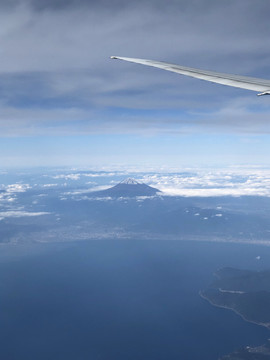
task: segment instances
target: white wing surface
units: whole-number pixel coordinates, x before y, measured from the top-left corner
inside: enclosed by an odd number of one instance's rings
[[[154,67],[169,71],[188,76],[224,85],[245,89],[253,91],[259,92],[258,95],[270,95],[270,80],[250,77],[228,74],[221,73],[193,68],[162,62],[150,60],[133,58],[113,56],[112,55],[111,59],[118,59],[126,61],[140,64]]]

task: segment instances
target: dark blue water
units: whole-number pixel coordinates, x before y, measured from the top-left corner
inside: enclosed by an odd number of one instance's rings
[[[230,244],[166,241],[92,241],[75,243],[71,245],[43,246],[43,252],[20,256],[19,249],[15,258],[11,255],[14,250],[2,257],[0,264],[0,358],[5,360],[44,359],[86,360],[92,359],[129,360],[138,359],[157,360],[162,359],[213,360],[244,345],[262,345],[270,334],[267,329],[244,321],[230,310],[216,308],[210,305],[197,294],[212,281],[212,272],[223,266],[230,266],[253,269],[267,268],[270,263],[270,249],[266,247]],[[254,259],[259,255],[263,256],[260,261]]]

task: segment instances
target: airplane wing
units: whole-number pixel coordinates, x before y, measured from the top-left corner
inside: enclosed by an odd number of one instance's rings
[[[154,67],[169,71],[188,76],[212,82],[224,85],[245,89],[255,91],[259,93],[256,95],[270,95],[270,80],[249,77],[229,74],[227,74],[187,67],[168,63],[150,60],[124,57],[111,56],[112,59],[118,59],[126,61],[140,64]]]

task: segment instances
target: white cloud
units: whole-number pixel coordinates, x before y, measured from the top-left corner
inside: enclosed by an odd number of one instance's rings
[[[6,192],[9,193],[17,193],[24,192],[31,188],[32,187],[28,184],[10,184],[5,187]]]
[[[47,212],[36,212],[18,211],[2,211],[4,212],[0,212],[0,216],[2,219],[5,218],[12,218],[29,217],[40,216],[44,215],[48,215],[51,213]]]
[[[200,196],[204,197],[213,196],[241,196],[245,195],[254,196],[270,196],[270,169],[254,168],[241,168],[237,169],[231,168],[229,169],[204,171],[206,170],[195,170],[192,172],[186,172],[175,174],[143,175],[140,180],[162,191],[164,195],[173,196]]]
[[[106,172],[90,173],[82,173],[81,176],[90,177],[95,177],[93,178],[100,177],[106,177],[123,176],[127,176],[128,172],[122,172],[119,171],[115,172]]]
[[[17,201],[17,194],[20,193],[26,192],[29,189],[31,189],[31,186],[28,184],[19,184],[15,183],[17,184],[2,185],[2,190],[4,190],[4,192],[0,193],[0,203],[9,206]]]
[[[51,177],[54,179],[58,179],[73,180],[79,180],[80,178],[80,174],[60,174],[62,175],[56,175]]]
[[[103,196],[97,197],[90,197],[86,196],[83,196],[75,198],[76,201],[104,201],[104,202],[107,201],[111,201],[114,199],[111,197],[107,196],[101,197]]]
[[[91,193],[108,189],[111,186],[105,185],[98,185],[100,186],[96,186],[89,189],[77,189],[74,191],[67,192],[63,193],[63,195],[67,195],[72,196],[86,194]]]
[[[49,176],[50,177],[54,179],[75,180],[79,180],[84,177],[89,178],[111,177],[120,176],[127,176],[128,172],[118,171],[114,172],[110,171],[103,172],[97,171],[99,172],[92,172],[86,173],[88,172],[82,172],[66,174],[59,174],[51,176]],[[95,182],[91,182],[91,181],[87,183],[90,184],[96,184]],[[47,176],[49,175],[44,175],[45,177],[49,177]]]

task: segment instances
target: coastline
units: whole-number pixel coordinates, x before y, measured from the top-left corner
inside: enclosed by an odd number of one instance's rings
[[[199,291],[199,293],[200,297],[204,299],[210,303],[212,305],[216,307],[225,309],[233,311],[233,312],[241,317],[244,321],[255,324],[261,326],[262,326],[270,330],[270,323],[262,323],[247,319],[245,316],[238,311],[230,307],[224,305],[220,305],[216,304],[204,295],[203,295],[202,291]]]

